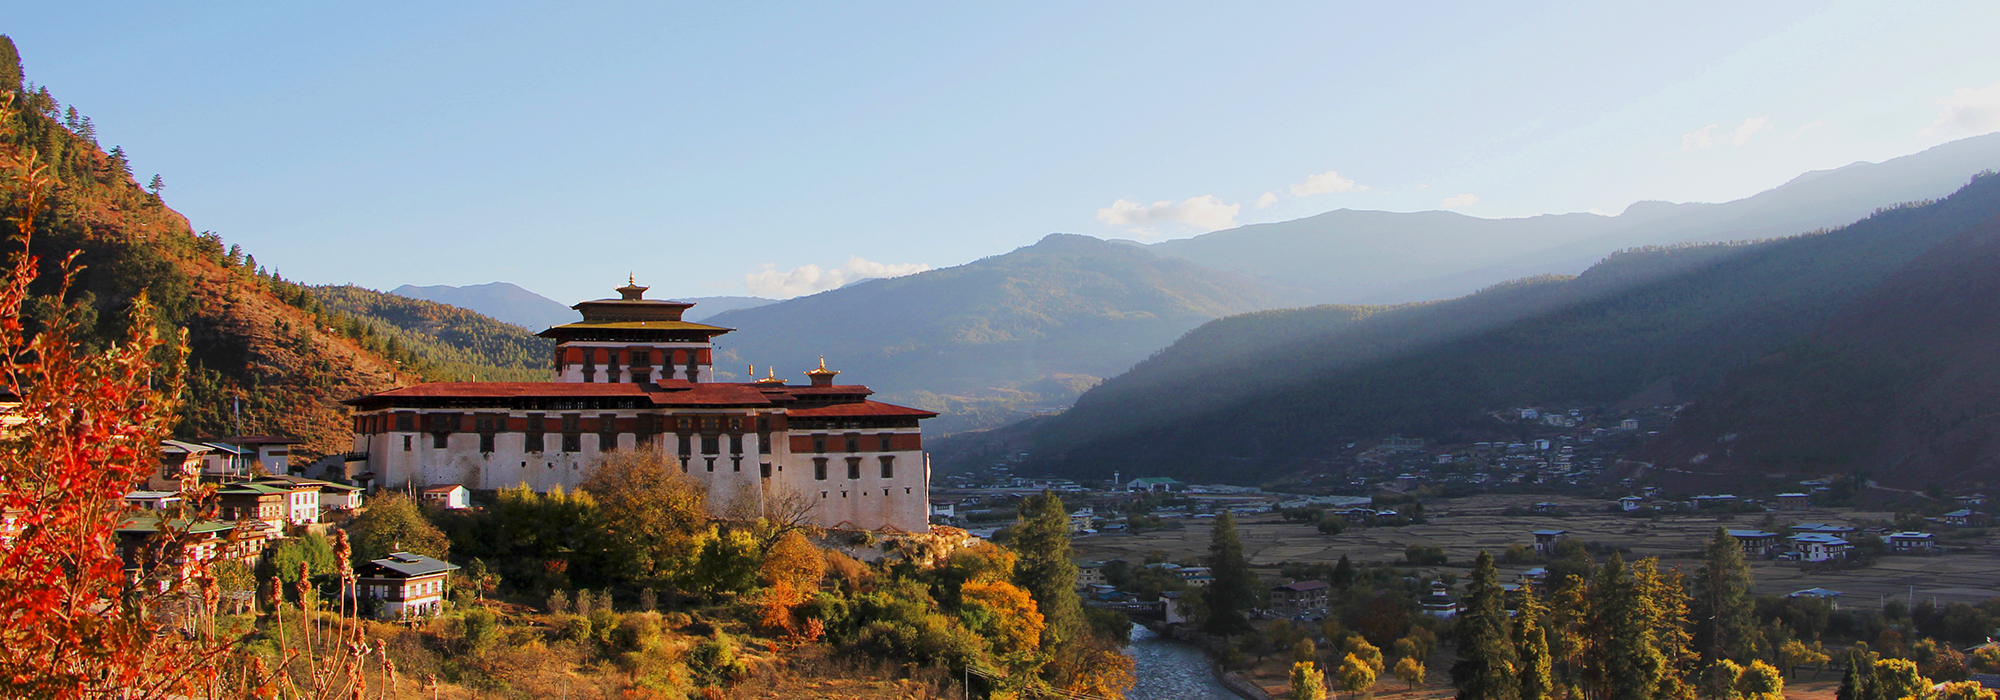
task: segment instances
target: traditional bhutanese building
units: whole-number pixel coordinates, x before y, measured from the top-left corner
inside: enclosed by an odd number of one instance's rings
[[[811,500],[818,525],[846,529],[928,531],[928,468],[918,424],[936,413],[873,401],[867,386],[833,383],[837,373],[821,362],[802,387],[769,375],[748,384],[713,382],[713,339],[733,329],[683,321],[689,303],[644,299],[646,288],[631,283],[617,290],[622,297],[578,303],[583,321],[550,328],[539,335],[555,340],[551,382],[443,382],[415,385],[351,399],[355,452],[364,452],[377,485],[395,488],[460,484],[479,491],[525,484],[538,491],[580,486],[603,453],[651,446],[679,458],[681,468],[706,486],[716,509],[747,496],[762,499],[794,495]]]

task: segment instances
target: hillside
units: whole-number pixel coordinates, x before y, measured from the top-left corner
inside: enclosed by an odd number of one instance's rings
[[[1755,196],[1720,204],[1638,202],[1616,216],[1569,214],[1510,219],[1485,219],[1440,211],[1405,213],[1341,210],[1288,222],[1245,226],[1151,245],[1153,251],[1311,291],[1313,300],[1346,303],[1397,303],[1454,297],[1515,277],[1552,273],[1577,274],[1616,249],[1697,241],[1754,240],[1837,226],[1859,219],[1884,205],[1947,196],[1976,172],[2000,167],[2000,133],[1960,140],[1882,163],[1858,163],[1832,170],[1810,172]]]
[[[14,146],[34,149],[59,182],[49,205],[38,220],[32,247],[46,266],[35,291],[46,296],[39,303],[53,303],[56,264],[74,251],[82,270],[66,302],[88,306],[96,320],[88,341],[102,343],[118,336],[132,299],[145,290],[158,307],[157,323],[166,331],[187,330],[190,355],[188,407],[176,432],[184,437],[259,434],[291,435],[306,440],[299,451],[306,454],[346,451],[352,438],[340,400],[416,380],[363,340],[346,335],[347,321],[321,307],[309,292],[269,271],[213,233],[194,233],[187,220],[135,181],[122,148],[103,149],[95,142],[93,125],[72,108],[65,110],[46,88],[24,84],[19,65],[0,65],[0,91],[13,93],[18,113],[8,132]],[[0,202],[6,216],[18,215],[17,201]],[[233,415],[232,398],[241,398],[240,419]],[[0,55],[13,55],[11,40],[7,45]]]
[[[1347,438],[1390,434],[1439,435],[1483,422],[1482,409],[1556,402],[1614,403],[1653,385],[1665,385],[1681,396],[1695,396],[1717,385],[1729,371],[1817,332],[1881,280],[1971,223],[2000,210],[2000,186],[1984,177],[1942,203],[1889,210],[1836,231],[1749,245],[1654,249],[1614,256],[1576,278],[1502,287],[1455,301],[1385,310],[1322,308],[1259,314],[1214,322],[1147,363],[1087,394],[1067,413],[939,445],[938,458],[946,467],[979,462],[1001,449],[1034,454],[1032,469],[1084,477],[1137,469],[1198,480],[1248,482],[1304,466]]]
[[[725,312],[705,322],[739,329],[718,339],[722,371],[755,363],[761,376],[768,365],[795,381],[822,356],[848,380],[871,385],[887,399],[948,413],[928,427],[942,432],[998,424],[1023,408],[1064,405],[1101,378],[1120,373],[1193,328],[1213,318],[1278,305],[1282,294],[1266,285],[1132,247],[1082,236],[1055,234],[1027,247],[964,265],[895,278],[874,280],[765,306]]]
[[[513,284],[504,282],[493,282],[485,284],[462,286],[437,285],[427,286],[403,285],[391,290],[389,294],[462,308],[536,332],[554,326],[579,320],[577,313],[565,305]]]
[[[357,335],[380,338],[393,356],[406,351],[428,362],[423,372],[428,377],[456,381],[546,381],[553,344],[520,327],[456,306],[345,285],[312,287],[312,292],[324,305],[363,326]]]
[[[1962,229],[1895,272],[1827,324],[1826,329],[1732,373],[1721,388],[1686,411],[1678,425],[1647,456],[1663,465],[1692,471],[1758,473],[1777,471],[1811,474],[1861,471],[1889,486],[1916,490],[1935,484],[1981,489],[2000,479],[2000,347],[2000,221],[1989,209],[1969,207],[1947,227]],[[2000,190],[2000,177],[1985,177],[1975,188]],[[1919,217],[1913,210],[1892,215]]]

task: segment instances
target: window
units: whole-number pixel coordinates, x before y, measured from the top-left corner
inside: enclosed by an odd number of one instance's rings
[[[815,479],[823,481],[828,479],[828,462],[827,458],[821,457],[819,458],[814,458]]]
[[[858,480],[860,477],[860,469],[861,457],[847,457],[847,478],[851,480]]]
[[[772,465],[769,463],[761,463],[760,466],[761,477],[767,479],[772,476]]]
[[[448,441],[449,433],[441,432],[433,433],[434,442],[434,449],[446,449],[448,445]]]
[[[845,436],[846,452],[860,452],[860,436],[857,434],[849,434]]]
[[[771,439],[768,433],[758,433],[758,440],[759,454],[771,454],[772,450]]]
[[[406,413],[396,415],[396,429],[399,431],[408,432],[414,430],[414,416]]]
[[[678,435],[678,453],[685,459],[688,455],[692,454],[691,445],[691,436],[687,435]]]
[[[880,456],[880,474],[882,479],[890,479],[894,478],[894,456]]]
[[[580,432],[580,414],[564,414],[561,418],[561,427],[563,432]]]
[[[717,454],[720,452],[719,445],[719,436],[702,436],[702,454]]]
[[[741,472],[742,457],[737,456],[732,458],[732,472]]]
[[[582,378],[582,383],[594,383],[595,377],[594,368],[587,366],[583,369]]]
[[[826,453],[826,435],[812,435],[813,445],[813,451],[816,453]]]
[[[743,436],[739,434],[734,434],[730,436],[730,453],[739,455],[743,453]]]
[[[886,452],[894,451],[893,442],[893,434],[885,433],[879,436],[879,451]]]
[[[562,451],[570,453],[581,452],[580,435],[575,433],[567,433],[563,435],[562,444]]]
[[[413,436],[405,435],[403,438],[403,451],[407,452],[413,450]]]
[[[495,434],[488,432],[480,433],[480,451],[484,453],[491,453],[495,451]]]
[[[632,382],[642,384],[650,382],[651,378],[650,372],[646,371],[633,371],[631,374]]]
[[[643,350],[636,350],[631,352],[631,364],[635,366],[646,366],[651,364],[650,352]]]

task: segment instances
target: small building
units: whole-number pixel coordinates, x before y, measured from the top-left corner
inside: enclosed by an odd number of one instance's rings
[[[1078,587],[1083,588],[1095,585],[1107,584],[1107,580],[1104,573],[1104,569],[1108,562],[1104,561],[1086,561],[1077,564],[1078,578]]]
[[[1761,530],[1739,529],[1729,529],[1727,533],[1738,541],[1746,555],[1761,556],[1767,556],[1773,553],[1780,538],[1780,534]]]
[[[1643,506],[1644,502],[1644,498],[1637,496],[1627,496],[1619,499],[1619,504],[1622,512],[1632,512],[1640,510]]]
[[[1517,575],[1517,584],[1525,586],[1538,586],[1545,583],[1549,574],[1548,570],[1544,567],[1535,567],[1525,570]]]
[[[1625,419],[1620,422],[1619,429],[1623,431],[1635,431],[1639,429],[1639,422],[1635,419]]]
[[[1893,551],[1901,553],[1910,553],[1927,554],[1934,551],[1934,534],[1921,532],[1899,532],[1890,534],[1885,538]]]
[[[1531,507],[1533,512],[1541,514],[1551,514],[1560,512],[1561,508],[1559,504],[1552,502],[1538,502]]]
[[[1966,509],[1961,509],[1946,513],[1940,517],[1941,521],[1947,524],[1963,527],[1972,526],[1982,526],[1988,523],[1989,518],[1986,514]]]
[[[470,507],[469,490],[461,484],[452,484],[427,488],[422,491],[422,499],[424,503],[447,509],[464,509]]]
[[[1126,484],[1126,491],[1186,491],[1186,485],[1174,479],[1166,477],[1143,477],[1131,481]]]
[[[1826,601],[1837,611],[1838,607],[1837,597],[1841,596],[1841,592],[1818,587],[1792,592],[1786,597],[1797,599],[1814,599]]]
[[[957,509],[958,503],[954,501],[944,500],[934,500],[930,502],[931,513],[931,517],[956,518],[958,514]]]
[[[1177,572],[1184,581],[1194,585],[1203,585],[1214,580],[1211,567],[1202,566],[1181,567]]]
[[[1854,532],[1854,528],[1849,526],[1814,523],[1801,523],[1793,526],[1789,529],[1796,533],[1810,533],[1843,536]]]
[[[145,510],[158,510],[172,507],[181,503],[179,491],[160,491],[140,490],[127,493],[124,497],[125,501]]]
[[[1539,530],[1533,532],[1534,542],[1534,550],[1538,555],[1547,556],[1553,555],[1559,542],[1567,537],[1567,532],[1563,530]]]
[[[219,560],[254,561],[262,551],[271,531],[254,520],[248,524],[217,521],[190,522],[181,520],[166,521],[165,530],[183,534],[165,545],[174,547],[174,551],[160,551],[162,545],[155,543],[162,529],[162,519],[154,515],[139,515],[124,521],[116,530],[116,550],[128,570],[149,566],[149,562],[165,561],[181,567],[184,576],[192,572],[191,565],[197,562]]]
[[[1314,580],[1289,583],[1273,587],[1270,592],[1273,611],[1284,617],[1295,617],[1325,613],[1329,606],[1328,597],[1330,588],[1326,582]]]
[[[1796,492],[1778,493],[1775,498],[1778,508],[1784,510],[1802,510],[1810,507],[1810,498],[1808,494]]]
[[[1431,592],[1420,601],[1420,605],[1424,614],[1446,619],[1454,617],[1459,610],[1459,604],[1450,594],[1449,587],[1440,581],[1433,581]]]
[[[146,490],[159,491],[179,491],[183,477],[197,478],[201,475],[205,461],[214,448],[207,445],[173,440],[162,440],[160,458],[162,468],[157,472],[149,474],[146,485]]]
[[[1959,504],[1968,508],[1980,506],[1984,505],[1988,499],[1988,496],[1984,494],[1971,494],[1953,497]]]
[[[363,503],[363,489],[359,487],[333,483],[325,483],[318,492],[320,506],[323,512],[342,511],[349,511],[359,509]]]
[[[1851,548],[1850,543],[1836,535],[1817,533],[1802,533],[1789,536],[1801,561],[1809,562],[1825,562],[1846,559]]]
[[[1077,534],[1092,531],[1094,523],[1094,512],[1088,508],[1084,508],[1070,514],[1069,519],[1070,525],[1069,529],[1071,534]]]
[[[1732,494],[1719,494],[1717,495],[1697,495],[1691,499],[1695,506],[1700,509],[1735,506],[1739,501],[1738,497]]]
[[[289,490],[285,518],[287,523],[295,525],[305,525],[319,522],[321,510],[320,492],[329,482],[290,476],[276,476],[257,479],[254,483],[264,484]]]
[[[261,483],[243,482],[224,487],[216,491],[220,517],[226,520],[259,520],[274,529],[281,530],[288,521],[291,489]]]
[[[1186,603],[1182,600],[1187,591],[1165,591],[1161,593],[1165,623],[1171,625],[1184,623],[1188,620]]]
[[[447,574],[461,567],[430,557],[406,552],[395,552],[384,558],[370,561],[356,568],[357,589],[361,595],[372,597],[380,602],[378,617],[389,619],[412,615],[430,615],[438,612],[444,599]]]

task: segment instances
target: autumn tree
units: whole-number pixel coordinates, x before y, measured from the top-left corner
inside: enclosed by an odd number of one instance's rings
[[[1737,688],[1741,697],[1745,700],[1783,700],[1784,679],[1776,668],[1760,659],[1752,661],[1748,667],[1744,668],[1737,682]]]
[[[1519,700],[1550,700],[1554,690],[1549,646],[1544,626],[1548,609],[1533,592],[1529,591],[1524,594],[1512,626],[1512,639],[1519,678]]]
[[[1694,623],[1693,644],[1709,662],[1723,658],[1741,661],[1755,654],[1754,599],[1752,576],[1741,545],[1725,528],[1717,527],[1707,545],[1705,562],[1695,575],[1692,614]]]
[[[398,492],[384,491],[371,498],[365,511],[347,526],[357,559],[363,561],[383,558],[397,550],[443,559],[450,548],[450,540],[426,519],[416,503]]]
[[[602,454],[581,487],[595,499],[601,530],[596,534],[605,540],[609,557],[623,578],[647,587],[669,583],[694,560],[709,518],[704,491],[694,479],[673,466],[673,457],[651,446]]]
[[[1696,695],[1690,679],[1700,667],[1701,656],[1694,651],[1688,624],[1689,607],[1684,580],[1678,572],[1662,572],[1658,567],[1657,559],[1648,557],[1634,564],[1632,568],[1633,575],[1645,600],[1662,665],[1655,700],[1691,700]]]
[[[1426,672],[1425,663],[1414,657],[1404,657],[1399,659],[1393,670],[1394,674],[1412,690],[1422,684]]]
[[[760,579],[765,588],[762,623],[768,628],[792,631],[792,610],[817,591],[819,583],[825,574],[826,563],[818,548],[814,547],[800,532],[788,532],[766,551],[760,566]]]
[[[1336,672],[1338,686],[1342,691],[1350,693],[1366,693],[1374,684],[1378,675],[1378,670],[1367,661],[1351,653],[1344,657]]]
[[[1295,700],[1327,700],[1327,691],[1323,675],[1314,662],[1303,660],[1293,663],[1290,674],[1290,699]]]
[[[1219,635],[1229,635],[1249,631],[1251,627],[1243,611],[1255,603],[1257,578],[1250,569],[1231,512],[1225,511],[1215,519],[1206,563],[1210,568],[1213,579],[1202,592],[1207,615],[1203,623],[1204,631]]]
[[[1458,621],[1459,659],[1450,672],[1460,700],[1515,700],[1520,686],[1516,673],[1514,649],[1507,631],[1507,614],[1503,607],[1503,593],[1492,556],[1483,550],[1476,556],[1463,610]]]
[[[1025,590],[1005,581],[975,582],[966,583],[962,588],[960,614],[967,627],[983,638],[991,656],[1017,685],[1033,677],[1042,664],[1041,651],[1044,617],[1038,610],[1034,601]]]
[[[1052,648],[1085,632],[1086,627],[1079,598],[1076,592],[1077,568],[1071,557],[1068,514],[1061,499],[1052,492],[1046,491],[1026,498],[1019,504],[1011,546],[1017,557],[1013,581],[1032,595],[1045,621],[1043,646]]]

